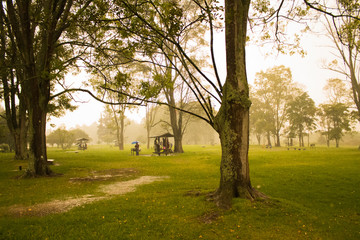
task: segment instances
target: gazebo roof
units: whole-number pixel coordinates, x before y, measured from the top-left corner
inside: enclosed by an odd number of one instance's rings
[[[166,133],[161,135],[156,136],[152,136],[151,138],[162,137],[173,137],[175,136],[170,133]]]
[[[75,140],[79,142],[82,141],[80,142],[84,141],[85,142],[90,140],[87,138],[80,138]]]

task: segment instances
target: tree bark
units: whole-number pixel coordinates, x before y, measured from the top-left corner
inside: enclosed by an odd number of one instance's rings
[[[120,127],[119,144],[119,148],[120,150],[124,150],[124,128],[125,124],[124,123],[125,119],[125,115],[124,114],[125,108],[120,114]]]
[[[19,116],[20,119],[19,120],[20,127],[17,129],[13,135],[14,136],[15,150],[15,157],[13,157],[17,160],[22,160],[27,159],[27,131],[26,120],[23,118],[26,118],[26,112],[24,117]]]
[[[277,132],[276,137],[276,142],[275,146],[277,147],[281,147],[280,139],[280,135],[279,132]]]
[[[175,106],[176,102],[175,101],[174,90],[172,89],[166,89],[166,97],[169,104],[170,122],[174,137],[174,152],[177,153],[183,153],[182,140],[183,136],[182,125],[182,112],[178,113],[176,109],[171,106]]]
[[[259,147],[261,144],[261,135],[260,134],[256,134],[256,136],[258,143]]]
[[[225,20],[227,74],[226,81],[224,85],[222,103],[218,113],[215,118],[215,128],[219,134],[221,143],[222,153],[220,169],[221,176],[219,187],[213,197],[219,207],[226,208],[231,207],[232,198],[237,197],[245,198],[253,200],[265,196],[253,188],[250,180],[248,156],[249,138],[249,108],[251,104],[249,97],[249,92],[246,73],[245,54],[246,33],[247,27],[248,13],[250,2],[249,0],[225,0]]]
[[[29,108],[29,121],[30,138],[30,155],[29,170],[28,174],[36,176],[41,176],[50,175],[52,172],[49,167],[47,162],[46,145],[46,119],[47,113],[46,108],[48,101],[44,107],[44,102],[40,100],[40,96],[36,90],[32,91],[32,98],[29,98],[34,101]]]
[[[270,133],[268,130],[267,135],[267,144],[268,146],[272,146],[271,142]]]

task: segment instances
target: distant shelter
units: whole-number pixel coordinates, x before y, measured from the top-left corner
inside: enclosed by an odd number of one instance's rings
[[[87,148],[87,144],[89,141],[89,139],[87,138],[80,138],[76,140],[77,142],[76,144],[78,145],[78,149],[81,150],[86,150]]]
[[[169,133],[166,133],[161,135],[155,136],[150,137],[153,138],[154,138],[154,153],[159,155],[163,154],[167,155],[173,152],[172,149],[172,145],[173,145],[170,141],[169,143],[169,138],[171,138],[175,136]]]

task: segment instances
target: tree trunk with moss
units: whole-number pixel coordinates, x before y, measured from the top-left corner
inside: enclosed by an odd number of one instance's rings
[[[50,91],[50,82],[46,79],[38,78],[34,78],[26,84],[25,84],[27,92],[29,118],[30,146],[30,155],[29,170],[28,174],[35,176],[44,176],[52,174],[47,162],[46,143],[46,128],[47,106],[49,101]],[[43,90],[41,86],[48,84]],[[31,74],[31,76],[36,76],[36,74]]]
[[[248,16],[250,1],[246,0],[241,1],[235,0],[225,0],[225,19],[227,73],[227,77],[223,89],[222,105],[215,119],[215,128],[219,134],[221,142],[222,154],[220,169],[221,172],[220,185],[213,198],[220,207],[227,208],[231,207],[232,198],[236,197],[245,198],[253,200],[264,196],[253,188],[250,181],[248,155],[249,141],[249,108],[251,104],[249,97],[249,90],[247,80],[245,58],[245,51],[246,35]]]

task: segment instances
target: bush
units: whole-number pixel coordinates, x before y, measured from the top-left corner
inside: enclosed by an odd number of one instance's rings
[[[0,145],[0,152],[9,152],[10,151],[10,147],[9,144],[3,143],[1,144]]]

